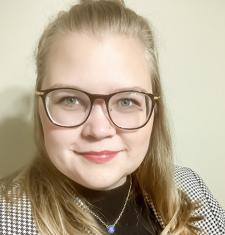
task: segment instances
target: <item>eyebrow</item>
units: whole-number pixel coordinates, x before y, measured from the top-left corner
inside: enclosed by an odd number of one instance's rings
[[[59,83],[57,83],[53,85],[47,88],[47,89],[62,88],[69,88],[81,90],[91,93],[91,92],[78,86],[71,85]],[[118,92],[123,91],[131,90],[143,92],[148,93],[152,93],[143,88],[138,86],[130,86],[132,87],[127,87],[123,88],[113,89],[110,93]]]

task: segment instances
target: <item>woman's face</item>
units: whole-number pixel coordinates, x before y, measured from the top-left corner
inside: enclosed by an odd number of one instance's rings
[[[86,187],[94,189],[105,190],[116,187],[124,183],[127,176],[137,169],[145,157],[149,144],[153,121],[153,114],[148,124],[139,129],[133,130],[124,130],[117,127],[109,120],[104,101],[98,98],[95,102],[89,117],[85,123],[80,126],[72,128],[59,127],[52,124],[49,120],[44,110],[42,102],[39,102],[39,112],[44,134],[44,142],[46,150],[50,159],[57,169],[76,182]],[[107,94],[121,90],[128,89],[140,90],[152,93],[152,86],[150,77],[149,66],[145,56],[144,48],[138,40],[130,37],[119,35],[106,35],[102,38],[98,38],[87,34],[75,33],[71,33],[58,40],[52,47],[48,59],[48,69],[46,78],[43,82],[42,89],[46,89],[58,87],[75,87],[79,89],[90,93]],[[115,151],[113,154],[107,151]]]

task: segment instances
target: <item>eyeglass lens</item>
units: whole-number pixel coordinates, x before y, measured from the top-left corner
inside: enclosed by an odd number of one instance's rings
[[[88,95],[82,91],[71,89],[57,89],[49,92],[45,98],[45,102],[47,111],[50,118],[55,123],[59,125],[68,127],[73,126],[77,126],[84,122],[88,116],[91,108],[91,101]],[[151,98],[147,95],[143,93],[134,91],[125,91],[114,94],[110,98],[108,104],[108,109],[109,115],[113,123],[118,126],[122,128],[137,128],[143,125],[148,120],[152,110],[153,106]]]

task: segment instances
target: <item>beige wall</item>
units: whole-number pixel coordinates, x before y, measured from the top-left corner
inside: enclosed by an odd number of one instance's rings
[[[169,115],[174,141],[175,160],[179,164],[191,167],[200,174],[221,204],[225,207],[225,122],[225,13],[225,0],[173,0],[169,1],[159,0],[127,0],[127,5],[149,18],[154,26],[159,51],[162,79],[168,106]],[[32,96],[35,78],[33,54],[40,33],[50,17],[58,10],[67,8],[70,1],[62,0],[19,0],[0,0],[0,13],[1,17],[0,24],[1,33],[0,42],[0,176],[4,176],[21,166],[30,159],[34,150],[31,128],[29,122],[31,118]]]

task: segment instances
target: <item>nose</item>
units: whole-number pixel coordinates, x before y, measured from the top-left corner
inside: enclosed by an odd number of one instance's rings
[[[93,105],[92,109],[87,121],[83,124],[82,133],[83,137],[88,137],[94,139],[101,139],[111,137],[115,135],[116,133],[116,128],[109,118],[107,111],[106,106],[104,102],[98,103],[100,102],[95,101]]]

